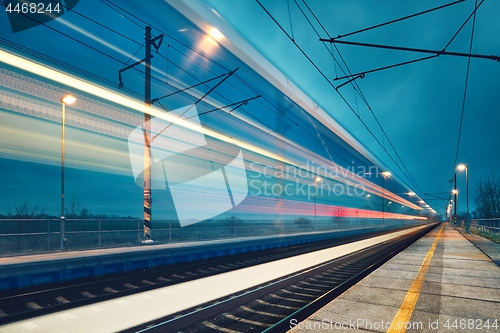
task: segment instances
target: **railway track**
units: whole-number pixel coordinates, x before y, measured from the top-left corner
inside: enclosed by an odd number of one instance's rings
[[[175,265],[154,269],[70,282],[54,285],[39,286],[20,290],[3,291],[0,297],[0,325],[93,303],[137,293],[204,277],[302,254],[385,234],[387,230],[378,232],[335,239],[290,247],[243,254],[220,258]]]
[[[243,292],[228,298],[219,300],[163,318],[122,332],[126,333],[137,332],[143,333],[176,332],[190,333],[199,332],[224,332],[228,333],[249,332],[264,332],[268,333],[285,332],[291,328],[291,321],[298,323],[307,318],[394,256],[400,252],[431,230],[435,225],[428,227],[367,248],[260,286]]]

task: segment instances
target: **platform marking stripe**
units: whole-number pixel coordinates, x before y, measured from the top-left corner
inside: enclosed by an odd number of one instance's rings
[[[419,271],[403,301],[388,330],[387,333],[402,333],[406,332],[406,327],[409,322],[417,301],[432,259],[433,255],[441,234],[444,227],[443,223],[431,247],[421,265]]]

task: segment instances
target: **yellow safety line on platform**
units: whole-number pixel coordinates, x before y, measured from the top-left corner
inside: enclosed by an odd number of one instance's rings
[[[431,247],[423,261],[415,279],[412,284],[390,326],[387,333],[404,333],[409,322],[416,304],[427,273],[436,247],[442,231],[444,227],[443,223]]]

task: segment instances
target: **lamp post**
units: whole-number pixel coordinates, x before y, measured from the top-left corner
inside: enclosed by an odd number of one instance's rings
[[[457,188],[456,177],[456,173],[455,171],[453,181],[454,185],[454,189],[452,192],[453,195],[454,193],[454,220],[453,224],[456,225],[457,225],[457,205],[458,201],[457,195],[458,193]]]
[[[381,173],[383,177],[382,182],[382,220],[384,225],[385,223],[385,215],[384,198],[384,187],[386,179],[391,177],[392,175],[390,172],[386,171],[385,171]]]
[[[64,250],[65,236],[65,218],[64,213],[65,215],[64,198],[64,173],[65,151],[65,108],[66,104],[71,104],[75,102],[76,98],[69,93],[61,98],[62,108],[62,117],[61,121],[62,125],[61,140],[61,205],[60,228],[60,250]]]
[[[469,209],[469,189],[468,182],[468,165],[464,164],[461,164],[457,166],[457,168],[460,172],[461,171],[465,170],[466,180],[466,232],[468,233],[470,232],[470,228]]]
[[[457,225],[457,214],[458,196],[458,191],[455,187],[455,189],[453,189],[451,193],[454,195],[454,201],[453,199],[454,205],[454,225]]]
[[[315,191],[314,196],[314,228],[315,232],[317,230],[316,217],[316,204],[317,186],[317,182],[321,182],[322,180],[318,175],[314,180]]]

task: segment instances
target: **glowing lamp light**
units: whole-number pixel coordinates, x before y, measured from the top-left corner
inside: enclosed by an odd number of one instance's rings
[[[316,182],[320,182],[323,180],[318,176],[313,180]]]
[[[225,36],[216,28],[214,27],[209,31],[209,35],[216,40],[219,40],[223,38]]]
[[[383,177],[387,177],[386,178],[393,176],[392,175],[390,172],[386,171],[385,171],[381,173]]]
[[[67,104],[71,104],[75,102],[76,100],[77,99],[73,96],[74,95],[68,94],[66,95],[61,98],[61,102]]]
[[[407,195],[411,196],[415,196],[416,194],[412,191],[411,191],[407,193],[409,194]]]
[[[367,193],[366,198],[368,198],[372,195],[368,194]]]
[[[463,164],[461,164],[457,166],[457,170],[462,171],[466,169],[467,167],[467,165]]]
[[[454,189],[454,191],[453,189],[451,193],[454,194],[458,194],[458,190]]]

